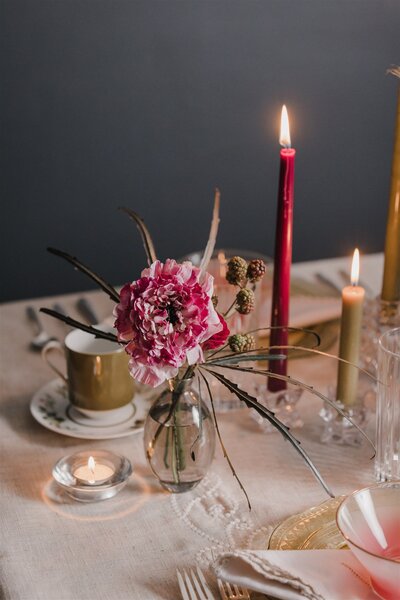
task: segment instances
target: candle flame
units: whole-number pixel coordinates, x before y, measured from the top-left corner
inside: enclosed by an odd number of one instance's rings
[[[225,254],[222,250],[218,254],[219,270],[219,274],[221,279],[225,279],[226,273],[226,266],[227,262]],[[215,287],[214,285],[214,289],[215,291]]]
[[[281,120],[280,137],[279,141],[281,145],[287,148],[291,148],[291,142],[288,115],[286,105],[282,105]]]
[[[93,476],[89,479],[89,483],[95,483],[95,471],[96,463],[94,458],[92,457],[94,456],[90,456],[88,460],[88,468],[92,475]]]
[[[358,285],[359,276],[360,264],[359,250],[356,248],[353,255],[351,271],[351,283],[354,287]]]

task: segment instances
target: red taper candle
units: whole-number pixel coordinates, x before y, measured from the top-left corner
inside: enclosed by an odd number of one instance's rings
[[[280,171],[276,228],[274,264],[273,289],[271,320],[271,327],[281,327],[270,331],[270,346],[286,346],[288,342],[288,335],[290,292],[290,273],[292,258],[293,217],[294,189],[294,166],[296,150],[291,148],[289,124],[287,111],[285,104],[282,108],[280,138],[280,143],[283,147],[280,152]],[[269,371],[281,375],[287,375],[287,360],[278,360],[269,362]],[[268,380],[268,389],[272,392],[277,392],[286,389],[286,382],[270,376]],[[280,354],[287,354],[287,350],[279,350],[275,351]]]

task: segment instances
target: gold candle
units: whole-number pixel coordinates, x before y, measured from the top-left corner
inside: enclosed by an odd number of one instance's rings
[[[363,304],[365,292],[364,287],[358,286],[359,270],[359,252],[356,248],[353,258],[351,273],[351,285],[342,289],[342,310],[340,340],[339,353],[339,357],[354,364],[358,364],[360,343],[361,327]],[[337,388],[336,398],[349,408],[355,403],[357,396],[358,374],[358,369],[351,365],[339,361],[338,371]]]
[[[395,135],[395,140],[392,165],[390,196],[387,221],[385,244],[385,257],[383,281],[381,296],[382,300],[386,302],[397,302],[400,298],[400,87],[398,92],[397,113]],[[400,67],[391,71],[395,75],[400,77]]]

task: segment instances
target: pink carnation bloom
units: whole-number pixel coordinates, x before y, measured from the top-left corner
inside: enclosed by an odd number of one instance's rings
[[[168,259],[164,264],[156,260],[148,269],[144,269],[139,280],[124,285],[120,294],[120,301],[114,309],[115,323],[119,340],[128,342],[125,348],[130,357],[129,366],[131,374],[139,382],[156,387],[164,381],[177,375],[179,369],[187,360],[188,364],[195,364],[204,360],[201,344],[224,329],[223,324],[211,301],[213,290],[213,277],[207,273],[203,273],[190,262],[179,264],[174,260]]]
[[[219,314],[218,314],[222,327],[220,331],[215,334],[202,344],[203,351],[211,350],[219,348],[224,345],[228,338],[230,333],[230,331],[224,318]]]

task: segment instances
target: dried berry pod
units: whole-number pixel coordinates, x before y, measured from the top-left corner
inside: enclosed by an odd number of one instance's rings
[[[212,303],[215,309],[217,307],[218,303],[218,296],[214,294],[211,298]]]
[[[247,352],[251,350],[254,350],[256,345],[254,336],[250,334],[236,334],[229,337],[228,342],[229,346],[232,351],[236,353],[241,352]]]
[[[255,259],[250,261],[247,268],[247,278],[253,283],[257,282],[261,280],[265,274],[266,270],[266,266],[263,260],[259,259]]]
[[[246,281],[247,271],[247,262],[242,258],[238,256],[234,256],[228,261],[227,266],[226,279],[230,284],[235,285],[242,285]]]
[[[255,299],[254,292],[250,289],[245,288],[239,291],[236,297],[237,306],[236,309],[239,313],[245,315],[250,313],[254,308],[255,303]]]

